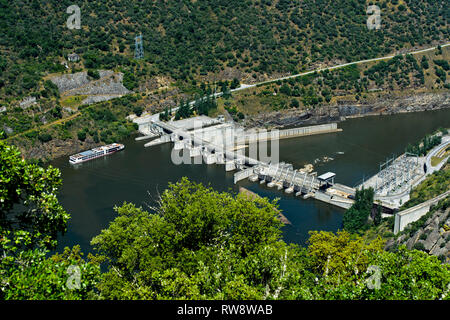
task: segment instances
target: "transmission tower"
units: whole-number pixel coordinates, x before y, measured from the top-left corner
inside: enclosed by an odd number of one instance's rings
[[[141,35],[135,37],[135,58],[138,59],[142,59],[144,56],[143,43],[142,38],[142,34],[139,34]]]

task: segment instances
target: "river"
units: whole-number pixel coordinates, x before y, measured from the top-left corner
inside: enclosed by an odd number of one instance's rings
[[[283,226],[284,241],[305,245],[310,230],[336,231],[342,227],[342,218],[344,210],[313,199],[304,200],[298,197],[245,180],[233,185],[233,172],[225,172],[223,165],[174,165],[171,160],[172,144],[166,144],[149,148],[144,148],[145,141],[136,142],[133,137],[121,142],[126,145],[125,150],[110,156],[73,166],[68,163],[68,157],[63,157],[55,160],[50,163],[61,170],[63,182],[58,197],[63,206],[71,214],[66,235],[59,237],[57,251],[62,251],[63,247],[79,244],[85,253],[93,251],[89,241],[109,224],[116,216],[113,207],[127,201],[143,207],[153,204],[154,199],[166,188],[169,182],[177,182],[183,175],[194,181],[209,185],[219,191],[237,191],[240,185],[270,199],[279,198],[279,206],[292,225]],[[316,163],[315,168],[319,175],[328,171],[336,172],[336,182],[352,186],[358,183],[363,177],[376,173],[380,163],[393,154],[401,154],[408,143],[413,143],[440,127],[450,127],[450,109],[434,111],[350,119],[337,125],[343,132],[280,140],[280,160],[293,164],[296,169],[325,156],[335,158],[331,161]]]

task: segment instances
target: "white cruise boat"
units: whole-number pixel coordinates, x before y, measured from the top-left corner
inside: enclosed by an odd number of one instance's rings
[[[111,154],[124,149],[126,147],[122,144],[114,143],[112,144],[111,144],[99,147],[70,156],[69,161],[72,164],[76,164],[88,161],[97,158]]]

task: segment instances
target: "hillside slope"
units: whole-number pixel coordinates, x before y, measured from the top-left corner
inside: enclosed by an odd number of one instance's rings
[[[251,83],[326,66],[398,53],[445,43],[450,39],[448,25],[450,12],[445,0],[382,0],[375,2],[381,9],[381,29],[372,31],[367,28],[367,7],[373,2],[364,0],[228,0],[178,0],[134,1],[128,0],[76,1],[81,11],[81,29],[69,29],[66,24],[70,15],[66,11],[73,1],[0,0],[0,138],[7,138],[22,149],[27,157],[49,158],[65,154],[66,147],[79,143],[85,149],[90,142],[97,144],[119,139],[132,133],[133,125],[124,119],[129,114],[164,110],[194,97],[212,93],[214,87],[221,91],[240,83]],[[429,52],[426,69],[420,57],[354,66],[328,73],[299,78],[233,94],[233,99],[219,100],[219,109],[237,110],[249,120],[258,122],[257,114],[286,109],[302,112],[328,104],[350,103],[365,104],[391,96],[392,92],[448,91],[448,46],[439,52]],[[81,107],[82,102],[105,100],[95,96],[90,99],[85,91],[66,95],[50,79],[87,74],[86,81],[95,81],[100,69],[120,75],[120,81],[133,95],[107,103],[95,103],[88,108]],[[144,59],[134,60],[134,37],[141,32],[144,40]],[[67,61],[70,53],[78,53],[80,61]]]
[[[40,77],[47,72],[62,71],[60,61],[71,52],[77,52],[82,58],[81,67],[110,69],[123,68],[126,72],[125,81],[131,90],[138,86],[138,82],[152,76],[163,75],[195,86],[196,81],[214,73],[218,78],[234,76],[246,79],[261,79],[275,75],[307,70],[320,63],[352,61],[380,56],[412,47],[426,46],[449,38],[448,20],[450,15],[446,0],[388,0],[376,1],[381,9],[381,30],[370,30],[366,27],[368,0],[279,0],[275,1],[265,0],[165,0],[135,2],[130,0],[78,1],[81,12],[81,29],[67,29],[66,22],[69,16],[66,11],[73,1],[16,1],[0,0],[0,48],[2,55],[0,62],[0,95],[10,96],[37,89]],[[134,38],[139,33],[143,34],[144,40],[145,60],[138,63],[133,60]]]

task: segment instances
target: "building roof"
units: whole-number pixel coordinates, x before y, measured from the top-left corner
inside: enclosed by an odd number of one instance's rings
[[[336,174],[332,172],[328,172],[324,174],[323,174],[317,178],[320,180],[325,181],[326,181],[335,177],[336,175]]]
[[[90,155],[95,153],[91,150],[86,150],[88,151],[84,151],[79,153],[80,155],[85,156]]]
[[[72,61],[75,60],[79,60],[79,55],[75,53],[70,54],[68,55],[68,59]]]

